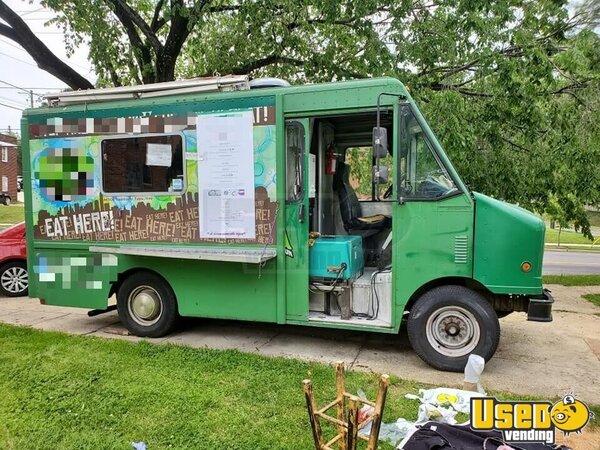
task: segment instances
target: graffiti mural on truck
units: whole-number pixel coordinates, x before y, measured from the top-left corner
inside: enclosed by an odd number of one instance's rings
[[[182,243],[205,242],[236,243],[276,243],[275,221],[276,209],[276,161],[275,112],[273,107],[258,107],[254,110],[254,125],[253,129],[256,238],[252,240],[222,239],[203,239],[199,238],[198,178],[197,139],[193,117],[156,117],[60,120],[48,119],[46,125],[32,125],[29,133],[37,138],[30,140],[32,180],[32,204],[34,216],[34,235],[37,240],[60,240],[129,242],[133,241]],[[183,186],[178,193],[137,193],[112,195],[103,192],[101,175],[102,171],[101,140],[109,136],[113,137],[132,132],[147,133],[179,133],[183,139],[184,152],[182,157],[184,169]]]

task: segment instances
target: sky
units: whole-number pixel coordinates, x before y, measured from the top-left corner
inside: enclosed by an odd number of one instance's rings
[[[42,95],[46,93],[56,92],[67,87],[64,83],[46,72],[38,68],[33,59],[20,46],[9,39],[0,35],[0,133],[5,133],[10,129],[20,134],[20,127],[21,109],[29,107],[30,99],[29,93],[17,88],[34,91],[34,106],[38,106]],[[46,44],[51,51],[83,76],[94,83],[95,77],[92,66],[88,61],[88,51],[87,47],[80,48],[71,58],[67,58],[65,48],[62,31],[54,26],[44,26],[53,15],[51,11],[43,8],[38,0],[32,2],[19,0],[3,0],[11,9],[19,14],[36,35]]]

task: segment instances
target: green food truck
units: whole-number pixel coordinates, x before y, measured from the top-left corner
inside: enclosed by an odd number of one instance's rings
[[[170,332],[180,316],[243,320],[396,334],[405,319],[411,345],[424,361],[441,370],[461,371],[471,352],[490,359],[498,346],[500,331],[498,318],[515,311],[527,312],[529,320],[551,321],[552,298],[542,286],[544,223],[528,211],[468,190],[401,81],[389,78],[292,86],[281,80],[226,76],[138,86],[67,92],[48,98],[48,107],[24,111],[22,126],[30,294],[45,304],[90,308],[92,315],[117,308],[122,323],[136,336],[158,337]]]

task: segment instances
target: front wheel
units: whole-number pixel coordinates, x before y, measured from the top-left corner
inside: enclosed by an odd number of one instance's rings
[[[463,371],[470,354],[480,355],[487,361],[493,356],[499,343],[500,327],[495,311],[487,300],[475,291],[462,286],[442,286],[431,290],[422,295],[412,307],[408,319],[407,329],[409,339],[414,350],[426,363],[440,370],[459,372]]]
[[[117,293],[117,309],[120,320],[133,335],[144,337],[160,337],[169,333],[175,325],[178,318],[177,304],[175,296],[170,286],[163,278],[152,272],[144,271],[134,273],[124,280]]]

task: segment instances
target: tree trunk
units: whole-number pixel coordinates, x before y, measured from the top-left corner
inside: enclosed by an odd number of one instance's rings
[[[157,52],[156,69],[156,77],[158,82],[173,81],[175,78],[175,70],[177,58],[181,52],[182,47],[189,35],[189,18],[182,16],[178,9],[177,14],[173,14],[170,20],[171,26],[163,47]]]
[[[167,53],[163,51],[157,55],[156,68],[156,82],[162,82],[173,81],[175,78],[175,68],[176,58]]]

